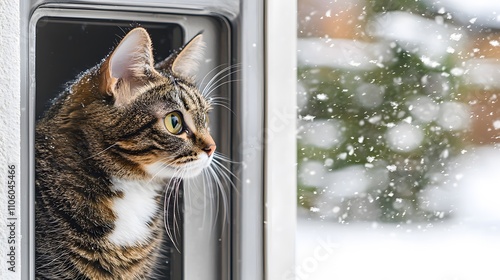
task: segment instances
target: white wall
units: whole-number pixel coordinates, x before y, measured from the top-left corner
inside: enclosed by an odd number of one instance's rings
[[[9,165],[16,165],[16,213],[15,217],[19,218],[20,203],[19,205],[20,165],[20,64],[20,9],[19,2],[14,0],[2,0],[0,3],[0,278],[5,280],[14,279],[20,279],[20,244],[19,240],[20,232],[20,220],[6,220],[13,217],[7,213],[7,208],[8,192],[7,185]],[[16,223],[16,259],[15,273],[8,270],[7,255],[10,251],[8,241],[10,232],[6,226],[7,221]]]

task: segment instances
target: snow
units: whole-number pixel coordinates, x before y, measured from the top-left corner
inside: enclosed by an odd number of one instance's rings
[[[457,198],[457,203],[461,206],[457,208],[457,213],[463,222],[473,223],[482,222],[496,225],[500,227],[500,205],[499,201],[500,197],[500,146],[495,147],[480,147],[458,158],[453,165],[457,166],[452,170],[453,174],[461,175],[457,183],[457,188],[461,195]]]
[[[474,85],[478,85],[487,87],[500,88],[500,79],[497,78],[500,76],[500,64],[498,59],[489,59],[483,58],[481,59],[470,59],[464,63],[464,68],[468,70],[464,74],[467,83]]]
[[[369,215],[379,210],[371,203],[380,197],[375,193],[372,198],[370,192],[389,184],[389,178],[405,171],[401,165],[386,161],[379,155],[367,156],[366,163],[330,170],[334,163],[351,158],[354,152],[353,144],[368,142],[368,135],[343,136],[341,129],[347,122],[328,131],[323,120],[305,123],[302,139],[306,144],[324,148],[338,147],[338,143],[324,143],[336,137],[344,137],[340,142],[347,141],[345,150],[333,158],[303,163],[299,173],[303,184],[317,187],[315,206],[309,209],[299,209],[297,239],[297,260],[294,279],[334,280],[365,279],[410,279],[451,280],[500,279],[498,264],[500,251],[500,146],[465,146],[457,157],[454,145],[438,151],[439,159],[428,165],[436,164],[437,168],[425,174],[430,183],[415,198],[421,210],[430,212],[428,222],[409,221],[398,223],[376,223],[377,214],[370,220]],[[315,69],[326,66],[343,71],[371,71],[392,64],[392,52],[403,50],[417,55],[426,67],[433,68],[420,82],[426,93],[419,92],[400,103],[394,102],[394,113],[398,120],[386,120],[383,112],[374,113],[365,119],[369,124],[384,124],[388,128],[380,139],[385,140],[388,148],[399,153],[417,154],[427,132],[450,131],[459,135],[471,126],[471,108],[465,103],[459,102],[457,87],[449,81],[458,80],[469,86],[488,90],[500,88],[500,64],[497,59],[484,58],[485,51],[471,46],[471,41],[485,34],[474,32],[483,27],[500,27],[500,0],[463,1],[459,0],[427,0],[431,8],[439,14],[433,19],[406,12],[385,12],[369,22],[367,32],[372,38],[371,42],[326,38],[300,38],[298,42],[298,63]],[[386,94],[383,87],[373,83],[365,83],[352,92],[357,105],[367,109],[375,109],[383,103]],[[412,198],[402,197],[396,191],[386,193],[395,209],[411,209]],[[363,219],[347,219],[346,201],[352,202],[347,209],[360,207],[368,213]],[[495,52],[500,45],[500,40],[494,36],[484,41],[488,51]],[[500,119],[493,119],[490,123],[495,130],[500,130]],[[327,96],[318,91],[315,98],[331,102]],[[394,85],[403,85],[404,79],[394,78]],[[356,203],[356,198],[366,198],[369,203]],[[396,189],[398,183],[390,182]],[[456,63],[450,67],[451,60]]]
[[[500,228],[482,228],[463,226],[451,223],[442,223],[437,225],[419,224],[402,225],[390,224],[362,223],[345,225],[308,220],[302,217],[298,221],[297,244],[297,253],[295,273],[295,280],[359,280],[363,279],[378,280],[478,280],[500,280],[500,271],[497,266],[500,258]]]
[[[411,114],[415,119],[423,123],[428,123],[435,120],[438,116],[439,112],[439,105],[434,102],[431,97],[425,96],[415,96],[410,99],[407,103]]]
[[[354,196],[359,193],[366,191],[371,184],[371,179],[368,175],[366,170],[363,166],[357,165],[352,165],[336,171],[328,173],[325,181],[329,183],[331,187],[329,189],[331,193],[335,196],[340,197],[345,197]]]
[[[490,146],[471,149],[454,160],[449,171],[448,177],[452,178],[447,185],[430,188],[422,195],[422,199],[427,201],[427,210],[435,211],[436,216],[441,218],[450,213],[452,217],[435,222],[415,223],[384,223],[372,222],[336,223],[329,220],[316,220],[306,213],[299,213],[297,233],[295,279],[330,280],[357,280],[362,279],[379,280],[453,280],[496,280],[500,279],[498,264],[500,257],[500,187],[500,173],[497,169],[500,165],[500,146]],[[366,184],[359,179],[362,173],[352,171],[343,181],[348,183],[350,193],[356,189],[349,182],[360,182],[359,188],[365,188]],[[341,215],[339,206],[332,206],[331,213]],[[406,201],[399,201],[403,206]]]
[[[299,178],[301,182],[305,185],[315,186],[319,186],[323,184],[324,177],[327,172],[326,168],[325,168],[321,162],[317,161],[307,161],[301,165],[301,169],[299,171]]]
[[[470,123],[470,118],[471,114],[467,105],[463,103],[457,102],[445,102],[440,105],[440,109],[439,116],[437,122],[443,129],[453,131],[466,129]]]
[[[297,45],[297,54],[298,64],[319,67],[323,66],[335,68],[357,70],[371,70],[381,66],[392,58],[391,54],[387,52],[388,46],[386,42],[376,42],[372,43],[357,41],[342,39],[320,38],[298,38]]]
[[[496,120],[493,122],[493,126],[495,130],[496,130],[500,129],[500,120]]]
[[[467,22],[481,26],[499,28],[500,26],[500,2],[497,0],[477,0],[473,1],[455,0],[441,0],[438,2],[435,0],[427,0],[427,2],[435,5],[438,4],[444,5],[440,9],[446,8],[453,16],[462,20],[462,22]]]
[[[404,12],[387,12],[375,19],[371,24],[370,31],[371,35],[388,40],[397,42],[406,50],[410,52],[419,54],[427,65],[435,67],[439,66],[441,61],[447,57],[449,47],[458,48],[464,40],[466,34],[456,28],[444,25],[434,20],[424,18],[420,16]]]
[[[409,124],[405,122],[401,122],[393,127],[389,128],[386,134],[387,144],[390,149],[397,151],[409,152],[419,147],[424,138],[424,134],[421,129],[413,125]]]
[[[342,125],[341,121],[332,119],[324,120],[316,120],[311,123],[311,118],[306,119],[307,116],[302,119],[304,120],[299,122],[301,129],[299,129],[305,133],[299,134],[305,143],[321,148],[325,149],[334,147],[338,145],[343,142]]]
[[[368,83],[366,83],[359,86],[356,90],[355,97],[358,104],[365,108],[375,108],[382,104],[384,100],[384,88],[380,86]]]

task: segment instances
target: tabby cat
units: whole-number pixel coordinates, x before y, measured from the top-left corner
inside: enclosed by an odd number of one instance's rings
[[[166,183],[172,178],[189,178],[197,175],[211,163],[216,146],[208,130],[208,112],[212,105],[196,88],[192,78],[197,71],[197,64],[202,55],[204,44],[201,34],[196,36],[180,50],[165,60],[154,64],[150,37],[145,29],[138,27],[129,32],[110,55],[99,64],[85,72],[57,98],[36,127],[35,149],[36,181],[36,279],[149,279],[157,261],[161,239],[164,232],[162,197]]]

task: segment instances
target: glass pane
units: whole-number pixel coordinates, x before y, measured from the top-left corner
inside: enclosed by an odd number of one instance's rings
[[[298,164],[298,226],[296,279],[472,279],[500,279],[495,260],[500,256],[500,155],[500,1],[430,0],[426,1],[386,0],[298,0]]]

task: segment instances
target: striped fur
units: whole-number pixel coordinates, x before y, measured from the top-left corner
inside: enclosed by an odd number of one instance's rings
[[[151,42],[146,31],[137,27],[127,35],[113,52],[98,65],[82,74],[72,85],[55,100],[52,106],[36,127],[35,145],[36,199],[36,279],[149,279],[155,266],[163,233],[163,188],[171,177],[190,177],[195,175],[210,163],[216,145],[209,134],[206,120],[210,105],[199,92],[188,75],[196,72],[194,61],[203,47],[201,37],[197,37],[181,50],[164,61],[154,65],[152,59]],[[169,132],[164,125],[165,116],[172,112],[180,112],[185,125],[181,133],[176,135]]]

